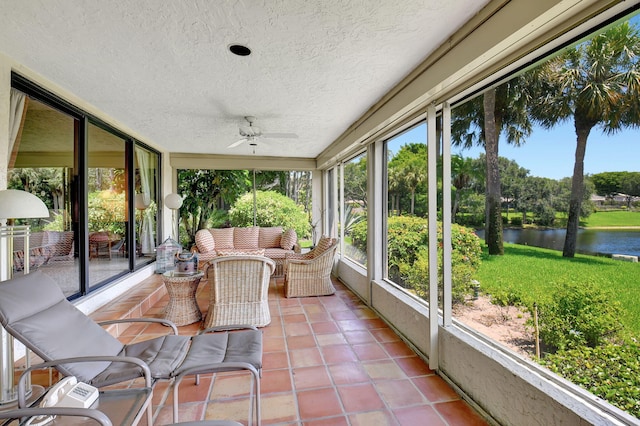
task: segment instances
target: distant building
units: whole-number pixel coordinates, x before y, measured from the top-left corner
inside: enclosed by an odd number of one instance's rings
[[[630,196],[626,194],[618,193],[612,197],[608,197],[595,194],[591,195],[590,200],[594,203],[596,207],[603,207],[608,206],[613,207],[630,206],[632,203],[640,201],[640,197]]]

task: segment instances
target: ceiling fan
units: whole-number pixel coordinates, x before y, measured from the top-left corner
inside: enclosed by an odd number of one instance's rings
[[[263,133],[261,129],[254,125],[257,117],[251,116],[246,116],[244,117],[248,124],[239,126],[239,133],[242,138],[230,144],[227,148],[234,148],[245,142],[248,142],[250,146],[256,147],[257,143],[257,139],[263,138],[280,139],[298,139],[297,135],[293,133]]]

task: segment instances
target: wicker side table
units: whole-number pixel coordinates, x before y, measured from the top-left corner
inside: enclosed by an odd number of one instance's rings
[[[165,309],[164,318],[173,322],[178,326],[187,325],[202,320],[202,314],[197,304],[196,293],[200,281],[203,276],[203,272],[199,272],[191,274],[180,273],[173,271],[163,273],[163,281],[166,287],[169,297],[169,301]]]

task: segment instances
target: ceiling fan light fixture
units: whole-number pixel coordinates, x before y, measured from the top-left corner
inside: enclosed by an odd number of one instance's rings
[[[261,128],[254,125],[256,118],[255,116],[245,116],[244,118],[249,125],[239,125],[239,133],[242,138],[230,144],[227,148],[234,148],[243,143],[248,142],[248,145],[252,147],[255,155],[255,148],[257,145],[257,140],[262,138],[289,139],[287,138],[298,139],[297,135],[293,133],[263,133]]]
[[[233,44],[229,46],[229,51],[234,54],[238,56],[248,56],[251,54],[251,50],[246,46],[239,44]]]

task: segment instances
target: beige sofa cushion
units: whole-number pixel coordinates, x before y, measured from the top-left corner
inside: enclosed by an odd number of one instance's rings
[[[259,231],[260,227],[249,227],[247,228],[239,227],[234,229],[233,243],[235,249],[258,249]]]
[[[221,228],[219,229],[215,228],[210,230],[212,235],[215,242],[215,246],[216,250],[225,249],[234,249],[234,228]]]
[[[197,231],[195,235],[195,241],[197,248],[200,253],[208,253],[214,251],[215,247],[215,241],[213,235],[209,229],[202,229]]]
[[[254,255],[265,256],[265,249],[223,249],[225,250],[220,250],[216,253],[220,256],[235,256],[250,255]]]
[[[279,227],[261,227],[259,231],[259,240],[258,244],[260,248],[280,248],[282,233],[283,232],[282,227],[278,226]]]

